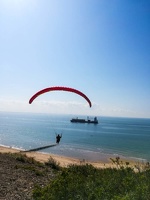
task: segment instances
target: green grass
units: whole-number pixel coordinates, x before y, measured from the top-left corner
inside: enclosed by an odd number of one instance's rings
[[[38,162],[32,157],[28,157],[24,154],[20,153],[13,153],[12,155],[16,160],[21,162],[24,163],[35,164],[40,163]]]
[[[61,170],[54,180],[44,188],[36,187],[33,192],[33,196],[34,200],[94,200],[150,200],[150,168],[141,172],[135,172],[133,168],[129,167],[129,163],[126,163],[125,167],[116,157],[116,164],[118,168],[97,169],[92,166],[87,164],[83,165],[72,165],[67,168],[62,168]]]
[[[56,161],[56,160],[51,157],[50,157],[46,163],[45,161],[45,165],[49,166],[50,167],[55,170],[60,170],[61,169],[60,164],[60,163]]]
[[[18,169],[22,169],[34,172],[37,176],[44,176],[44,172],[46,172],[44,170],[40,170],[35,167],[37,166],[25,165],[16,165],[15,168]]]
[[[33,191],[33,199],[36,200],[150,200],[150,163],[148,162],[145,164],[139,164],[139,163],[134,166],[130,166],[130,163],[128,162],[123,163],[119,157],[111,159],[114,165],[114,168],[109,168],[99,169],[95,168],[91,165],[87,164],[77,165],[71,165],[67,168],[62,168],[57,161],[50,157],[48,161],[43,164],[38,162],[33,159],[35,158],[29,158],[25,155],[21,154],[11,154],[18,162],[15,168],[21,168],[26,170],[30,170],[38,176],[46,176],[48,168],[52,169],[55,174],[54,178],[50,180],[49,184],[44,187],[39,186],[35,186],[35,189]]]
[[[29,157],[24,154],[20,153],[12,153],[14,154],[10,154],[14,159],[15,157],[15,160],[19,161],[18,164],[16,164],[15,168],[17,169],[21,169],[33,172],[35,174],[38,176],[46,176],[47,172],[48,172],[48,168],[51,169],[57,169],[58,171],[59,167],[59,164],[57,167],[57,162],[51,158],[50,158],[48,162],[50,164],[44,163],[40,163],[42,162],[36,161],[33,157]],[[53,163],[54,166],[51,166],[50,163]]]

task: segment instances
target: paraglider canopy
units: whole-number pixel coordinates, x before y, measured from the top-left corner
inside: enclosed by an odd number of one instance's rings
[[[58,86],[54,87],[51,87],[43,89],[39,91],[30,98],[29,103],[30,105],[34,100],[34,98],[35,100],[38,96],[47,92],[54,91],[63,91],[72,92],[77,94],[81,96],[88,102],[90,107],[92,106],[90,99],[83,93],[80,91],[73,88]]]

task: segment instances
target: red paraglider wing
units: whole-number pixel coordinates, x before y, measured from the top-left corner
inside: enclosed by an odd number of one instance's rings
[[[58,86],[56,87],[52,87],[46,88],[42,90],[41,90],[32,96],[30,100],[29,99],[29,104],[31,104],[34,100],[36,98],[40,95],[46,93],[47,92],[60,90],[58,91],[66,91],[75,93],[81,96],[86,99],[86,100],[89,104],[90,108],[92,106],[91,102],[87,96],[80,91],[72,88],[66,87],[62,87]]]

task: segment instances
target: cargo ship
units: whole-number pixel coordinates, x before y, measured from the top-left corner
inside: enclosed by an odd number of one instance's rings
[[[90,123],[94,124],[98,124],[98,122],[97,117],[94,117],[94,120],[92,120],[88,118],[86,119],[88,120],[76,118],[72,118],[70,121],[74,123],[89,123],[90,125]]]

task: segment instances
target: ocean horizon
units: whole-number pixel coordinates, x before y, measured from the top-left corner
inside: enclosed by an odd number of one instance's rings
[[[150,118],[134,118],[112,117],[96,116],[99,122],[98,124],[70,123],[71,118],[77,117],[86,119],[87,116],[65,115],[60,115],[29,113],[22,113],[0,112],[0,145],[24,150],[28,150],[33,148],[37,148],[43,146],[45,146],[56,143],[55,142],[56,133],[62,133],[62,138],[59,145],[45,149],[44,149],[39,152],[56,154],[58,155],[83,159],[90,161],[104,160],[105,158],[118,156],[130,159],[136,159],[146,161],[150,161]],[[91,117],[92,120],[95,116]]]

